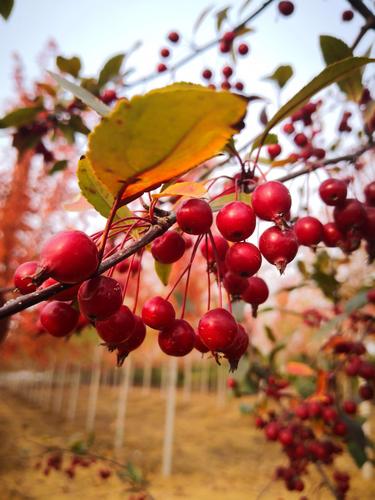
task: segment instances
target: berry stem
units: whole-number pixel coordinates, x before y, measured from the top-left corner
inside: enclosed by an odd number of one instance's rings
[[[200,235],[197,239],[194,245],[191,256],[189,264],[187,267],[187,275],[184,293],[182,309],[181,314],[181,319],[185,318],[184,317],[186,305],[187,298],[188,288],[190,277],[191,270],[194,259],[199,245],[204,235]]]
[[[142,267],[141,263],[144,250],[143,248],[140,254],[140,261],[138,269],[137,279],[136,286],[136,290],[134,303],[133,310],[133,314],[137,313],[136,312],[138,302],[140,287],[140,279],[141,275]],[[130,268],[131,270],[131,265]]]
[[[217,270],[217,278],[219,294],[219,307],[222,308],[222,297],[221,278],[220,263],[217,250],[213,236],[211,231],[208,232],[209,236],[214,253]]]

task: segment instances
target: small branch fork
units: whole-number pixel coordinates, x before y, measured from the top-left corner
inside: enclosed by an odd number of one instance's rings
[[[353,51],[358,45],[367,32],[372,29],[375,29],[375,13],[370,11],[367,7],[362,0],[348,0],[353,9],[359,12],[364,18],[366,22],[365,23],[360,30],[358,34],[351,47]]]
[[[95,275],[100,275],[146,246],[159,236],[163,234],[176,222],[176,217],[174,213],[167,216],[158,218],[156,223],[149,229],[145,235],[126,248],[119,251],[102,261]],[[0,308],[0,319],[10,316],[48,299],[54,296],[60,292],[68,289],[76,285],[62,284],[58,283],[42,290],[38,290],[29,294],[8,301],[4,306]],[[312,163],[304,168],[286,175],[277,179],[282,183],[309,173],[323,167],[341,162],[353,162],[364,153],[369,150],[374,148],[374,144],[370,143],[360,149],[354,153],[333,158],[320,162]],[[255,189],[256,185],[249,185],[249,193]]]

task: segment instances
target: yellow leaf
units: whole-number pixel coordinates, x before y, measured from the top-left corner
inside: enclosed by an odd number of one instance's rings
[[[145,191],[155,188],[161,184],[190,170],[220,152],[231,137],[237,132],[246,112],[247,102],[243,97],[227,92],[218,92],[199,85],[183,83],[177,83],[164,88],[154,90],[142,96],[135,96],[130,101],[120,100],[110,114],[105,116],[89,137],[89,150],[87,155],[92,165],[95,175],[115,197],[124,181],[129,183],[123,195],[124,203],[139,196]]]
[[[158,198],[166,196],[188,196],[192,197],[201,198],[207,195],[207,190],[203,183],[195,182],[177,182],[177,183],[169,185],[166,189],[159,193],[153,194],[153,198]]]
[[[311,369],[307,364],[299,362],[288,362],[286,367],[286,371],[289,375],[304,376],[314,376],[315,374],[314,370]]]

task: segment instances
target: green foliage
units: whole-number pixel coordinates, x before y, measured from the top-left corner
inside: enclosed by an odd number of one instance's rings
[[[269,76],[265,77],[265,79],[270,80],[276,82],[276,83],[281,90],[293,75],[293,70],[292,66],[288,65],[281,65]]]
[[[11,13],[14,6],[14,0],[0,0],[0,15],[6,20],[8,19]]]
[[[39,113],[44,109],[40,106],[35,107],[30,107],[20,108],[13,111],[9,113],[0,119],[0,129],[4,128],[13,127],[19,127],[31,124]]]
[[[320,38],[320,44],[324,60],[328,66],[329,65],[336,62],[353,56],[353,51],[345,42],[332,36],[322,35]],[[361,74],[360,68],[357,70],[352,72],[350,76],[339,81],[338,85],[342,91],[346,94],[348,98],[354,101],[358,101],[361,97],[363,90]]]
[[[81,62],[79,57],[75,56],[70,58],[66,58],[62,56],[57,56],[56,60],[56,64],[59,69],[63,72],[69,74],[74,77],[77,78],[81,69]]]
[[[277,342],[276,341],[276,338],[273,331],[271,327],[267,325],[264,325],[264,328],[268,339],[273,343]]]
[[[104,65],[100,72],[98,80],[98,84],[100,88],[110,81],[119,76],[121,67],[125,57],[125,53],[121,53],[114,56],[107,61]]]
[[[60,160],[56,162],[55,162],[51,169],[49,170],[48,174],[51,175],[64,170],[67,168],[68,164],[67,160]]]
[[[170,274],[172,270],[172,264],[164,264],[154,260],[154,265],[155,271],[160,280],[165,286],[168,285]]]
[[[330,257],[326,251],[321,251],[318,255],[313,265],[313,271],[311,277],[320,289],[325,296],[329,299],[335,302],[338,298],[338,293],[340,285],[336,278],[336,274],[337,270],[333,262]]]
[[[217,31],[220,31],[223,23],[228,17],[228,13],[231,7],[229,6],[220,10],[216,15],[216,27]]]
[[[274,144],[278,144],[278,137],[276,134],[270,133],[264,138],[260,136],[253,142],[251,151],[252,151],[264,145]]]

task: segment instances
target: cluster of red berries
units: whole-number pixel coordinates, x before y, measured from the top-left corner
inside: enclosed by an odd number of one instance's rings
[[[180,37],[179,33],[175,31],[171,31],[167,36],[168,41],[173,44],[177,44],[179,42],[180,38]],[[171,54],[171,51],[169,47],[164,47],[160,49],[160,57],[165,60],[165,59],[169,58]],[[166,72],[168,68],[167,66],[164,62],[160,62],[157,66],[157,72],[160,73]]]
[[[64,459],[63,452],[57,451],[51,453],[46,457],[45,464],[38,462],[34,465],[36,469],[42,469],[44,475],[48,476],[52,470],[63,471],[69,479],[74,479],[76,475],[76,470],[78,467],[87,468],[96,462],[96,458],[74,454],[72,455],[68,465],[64,468]],[[98,470],[98,474],[101,479],[108,479],[112,473],[110,469],[102,467]]]

